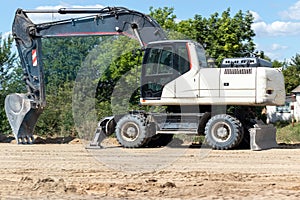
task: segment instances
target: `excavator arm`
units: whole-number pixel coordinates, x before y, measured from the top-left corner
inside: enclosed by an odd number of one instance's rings
[[[15,40],[24,74],[23,79],[26,85],[27,90],[27,94],[18,94],[16,93],[8,95],[5,100],[5,111],[12,129],[15,137],[19,143],[31,143],[33,140],[33,131],[39,116],[42,112],[46,104],[44,77],[42,58],[42,38],[59,37],[86,36],[123,35],[138,40],[142,48],[148,43],[154,41],[167,39],[165,34],[157,22],[150,17],[139,12],[120,7],[108,7],[101,9],[68,9],[64,8],[57,10],[27,10],[17,9],[12,28],[12,33]],[[38,24],[34,24],[26,13],[48,13],[71,14],[90,14],[90,16],[79,17],[75,18]]]

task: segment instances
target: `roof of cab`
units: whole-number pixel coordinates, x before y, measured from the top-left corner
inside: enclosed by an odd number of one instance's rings
[[[148,45],[151,44],[155,44],[170,43],[181,43],[194,42],[191,40],[161,40],[157,41],[149,42]]]

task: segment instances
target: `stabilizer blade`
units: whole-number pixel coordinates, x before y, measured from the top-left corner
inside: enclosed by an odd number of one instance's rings
[[[250,129],[250,148],[255,151],[264,150],[278,147],[278,145],[276,141],[276,128],[271,124],[267,125],[259,124],[255,124],[255,127]]]
[[[29,97],[25,94],[19,94],[15,93],[7,96],[5,100],[5,111],[14,135],[18,143],[33,143],[33,134],[35,126],[39,116],[42,112],[43,110],[40,106],[36,106],[36,105],[33,100],[28,98]]]

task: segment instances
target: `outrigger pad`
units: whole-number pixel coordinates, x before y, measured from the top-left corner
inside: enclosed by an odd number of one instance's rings
[[[98,127],[96,128],[95,135],[93,139],[87,148],[87,149],[96,148],[104,148],[101,146],[101,142],[107,137],[111,135],[114,131],[114,116],[108,116],[110,117],[105,117],[99,121],[101,122],[98,123]]]
[[[18,144],[21,143],[33,143],[33,133],[37,120],[39,116],[42,112],[42,109],[38,107],[33,107],[32,102],[33,104],[33,100],[29,99],[26,94],[19,94],[15,93],[7,96],[5,100],[5,111],[11,127]]]
[[[274,148],[278,147],[278,145],[276,141],[276,128],[272,125],[271,124],[269,125],[255,124],[254,128],[250,128],[250,149],[256,151]]]

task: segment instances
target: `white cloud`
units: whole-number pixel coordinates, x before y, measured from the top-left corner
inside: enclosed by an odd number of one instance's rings
[[[256,49],[259,53],[259,51],[264,51],[264,54],[272,60],[276,60],[283,61],[286,59],[283,57],[282,50],[284,50],[288,48],[288,46],[279,44],[278,43],[274,43],[270,45],[264,45],[257,43],[256,45]]]
[[[288,10],[286,10],[280,13],[280,14],[284,19],[299,20],[300,20],[300,1],[298,0],[295,4],[289,7]]]
[[[38,10],[44,10],[55,11],[53,12],[55,13],[29,13],[27,14],[32,21],[37,24],[40,23],[54,21],[61,20],[69,18],[73,18],[80,17],[88,15],[89,14],[81,14],[83,15],[75,14],[63,14],[63,15],[56,13],[55,12],[61,8],[86,9],[91,8],[93,9],[98,8],[100,9],[105,7],[99,4],[93,5],[79,6],[81,5],[67,5],[63,4],[65,5],[49,6],[40,6],[35,9]]]
[[[92,9],[97,8],[103,8],[104,6],[99,4],[93,5],[87,5],[83,6],[77,5],[71,5],[65,4],[65,5],[49,6],[40,6],[35,9],[40,10],[49,10],[54,9],[52,10],[57,10],[61,8],[74,8],[78,9],[83,8],[81,9],[86,8],[86,9],[88,8]]]
[[[291,6],[286,10],[278,14],[285,20],[276,21],[269,23],[265,22],[260,16],[259,14],[253,11],[251,11],[251,12],[254,17],[254,23],[252,24],[252,28],[255,32],[258,37],[282,36],[292,36],[299,35],[300,37],[300,22],[296,20],[300,20],[300,0],[298,0],[296,3]]]
[[[276,21],[269,24],[263,21],[261,21],[252,24],[252,28],[255,32],[258,37],[265,36],[285,36],[300,35],[300,22],[290,22]]]
[[[283,50],[288,48],[288,46],[282,45],[275,43],[273,45],[272,43],[271,49],[272,51]]]
[[[254,23],[259,22],[262,20],[260,16],[257,12],[253,11],[250,11],[250,12],[254,18]]]
[[[264,54],[272,60],[280,60],[281,58],[279,53],[269,52],[271,51],[265,51]]]
[[[1,39],[5,39],[12,35],[12,32],[10,31],[8,32],[2,33],[1,37],[3,38]]]
[[[282,55],[280,51],[274,51],[271,49],[266,48],[265,50],[264,48],[264,54],[272,60],[277,60],[282,61],[285,59],[281,57],[283,56]]]

